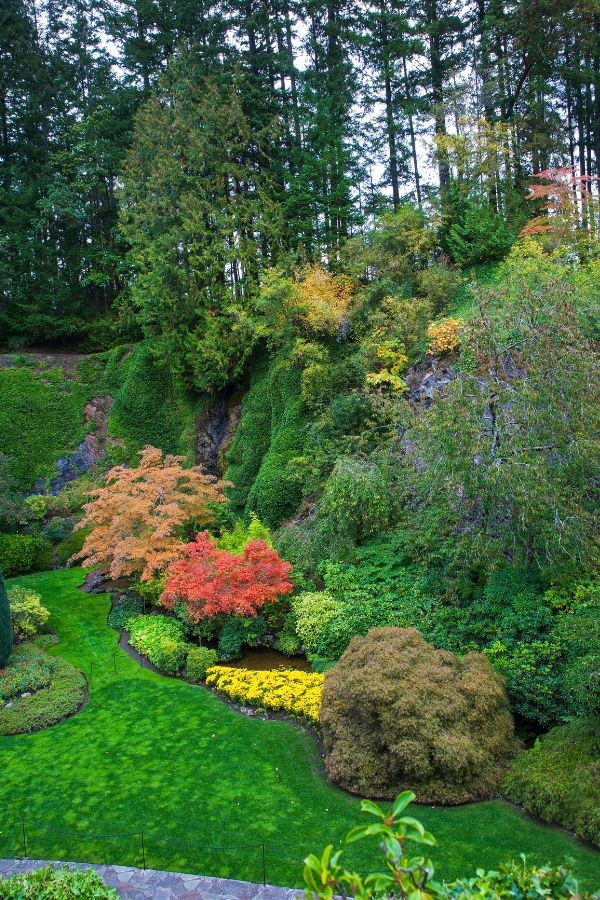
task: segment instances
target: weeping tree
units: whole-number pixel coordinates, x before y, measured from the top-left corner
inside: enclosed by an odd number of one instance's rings
[[[2,573],[0,571],[0,667],[4,665],[7,660],[12,648],[12,627],[10,610],[8,597]]]

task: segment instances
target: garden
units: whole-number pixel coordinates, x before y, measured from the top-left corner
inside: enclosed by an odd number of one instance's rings
[[[49,623],[60,641],[48,649],[50,659],[59,655],[86,675],[90,700],[78,714],[57,725],[33,734],[5,737],[0,742],[0,802],[5,813],[0,838],[0,855],[9,857],[23,854],[23,825],[30,857],[135,864],[142,864],[140,833],[143,834],[147,866],[262,881],[262,844],[265,848],[267,881],[278,884],[300,885],[303,858],[331,841],[339,843],[359,814],[359,800],[327,783],[314,737],[292,723],[244,716],[204,688],[149,671],[119,649],[116,634],[106,625],[111,602],[107,594],[86,595],[79,589],[85,575],[79,568],[28,576],[17,583],[40,594],[50,613]],[[417,813],[440,842],[432,853],[439,877],[451,879],[526,853],[532,861],[560,863],[566,855],[575,859],[578,877],[590,888],[594,885],[598,862],[597,852],[582,845],[566,832],[535,822],[509,803],[493,800],[454,807],[421,806]],[[376,860],[377,850],[352,847],[347,861],[368,866]]]

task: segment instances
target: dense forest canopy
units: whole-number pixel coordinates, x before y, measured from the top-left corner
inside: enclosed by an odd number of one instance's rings
[[[531,211],[524,202],[530,175],[568,163],[596,194],[600,175],[600,9],[596,0],[407,0],[315,3],[299,0],[222,0],[211,4],[183,0],[5,0],[0,13],[0,341],[15,348],[36,343],[76,343],[91,350],[159,331],[171,347],[174,333],[183,326],[190,332],[179,351],[197,383],[225,379],[243,366],[252,324],[250,309],[259,273],[266,267],[320,261],[336,269],[348,237],[364,234],[376,215],[408,201],[441,221],[442,248],[457,262],[467,262],[475,235],[494,231],[497,245],[486,252],[501,256]],[[226,332],[234,344],[209,367],[197,361]]]

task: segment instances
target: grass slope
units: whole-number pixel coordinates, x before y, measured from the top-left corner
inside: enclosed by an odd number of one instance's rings
[[[81,570],[49,572],[17,580],[40,592],[61,642],[52,650],[83,669],[90,680],[90,700],[83,712],[59,725],[34,735],[0,738],[0,856],[9,857],[23,853],[22,821],[26,828],[27,851],[30,856],[141,865],[141,831],[148,866],[261,881],[264,871],[260,844],[265,843],[266,879],[273,883],[300,885],[303,856],[341,838],[360,818],[358,801],[327,784],[321,775],[314,739],[292,723],[246,719],[203,689],[145,671],[118,648],[116,634],[107,628],[108,597],[80,593]],[[419,807],[416,813],[441,842],[433,854],[439,876],[447,878],[492,865],[524,851],[537,861],[560,861],[567,854],[575,858],[579,875],[591,887],[600,868],[600,855],[584,847],[562,831],[534,823],[507,803],[491,802],[451,809]],[[367,866],[377,857],[376,850],[354,846],[347,860]]]

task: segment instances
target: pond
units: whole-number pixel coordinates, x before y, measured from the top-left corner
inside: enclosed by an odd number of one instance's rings
[[[281,668],[294,669],[308,672],[312,671],[309,661],[305,657],[299,656],[289,657],[275,650],[264,648],[248,648],[240,658],[220,664],[238,668],[257,670],[268,670]]]

